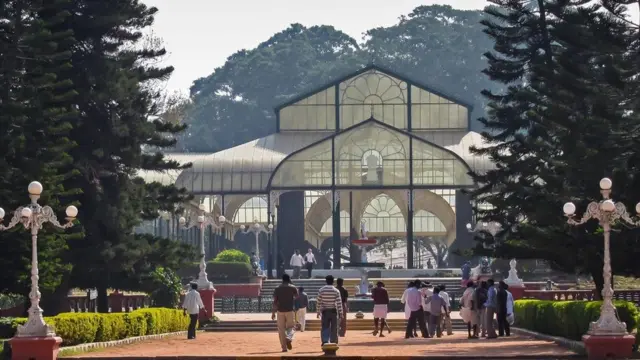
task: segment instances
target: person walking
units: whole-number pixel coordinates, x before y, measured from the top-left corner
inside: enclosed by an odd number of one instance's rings
[[[316,264],[316,260],[314,255],[312,251],[312,249],[308,249],[307,255],[306,253],[304,257],[305,263],[305,265],[308,272],[308,278],[311,279],[312,277],[312,272],[314,264]]]
[[[183,303],[183,312],[185,316],[188,314],[190,318],[190,322],[188,326],[187,339],[191,340],[196,338],[196,327],[200,311],[204,310],[205,315],[208,315],[203,303],[200,295],[197,290],[198,286],[195,282],[190,284],[190,289],[185,296]]]
[[[300,332],[304,332],[306,324],[306,314],[308,306],[309,301],[308,296],[304,291],[304,287],[300,287],[298,290],[298,295],[294,303],[294,307],[296,312],[296,317],[297,321],[300,326]]]
[[[431,337],[436,336],[439,338],[442,336],[441,321],[442,323],[442,316],[448,312],[448,309],[444,300],[439,294],[440,292],[440,288],[436,286],[433,290],[433,295],[427,297],[426,301],[429,308],[429,329]]]
[[[371,290],[371,294],[374,304],[373,312],[374,322],[374,329],[373,334],[375,337],[378,333],[378,324],[380,324],[379,331],[380,337],[384,337],[383,332],[386,325],[389,333],[391,333],[390,329],[387,325],[386,321],[388,310],[388,306],[390,302],[388,292],[384,287],[384,284],[380,281],[378,281],[375,288]]]
[[[510,326],[507,320],[508,312],[508,304],[509,298],[507,290],[508,286],[504,281],[500,281],[498,285],[498,289],[496,293],[496,313],[498,328],[498,336],[502,337],[506,335],[508,338],[510,335]]]
[[[304,260],[302,256],[300,255],[299,250],[295,250],[295,251],[290,260],[290,265],[293,269],[292,276],[295,279],[300,279],[300,277],[301,269],[304,264]]]
[[[496,291],[495,284],[493,278],[486,281],[488,286],[487,296],[487,300],[484,305],[485,307],[485,326],[487,333],[487,339],[493,339],[497,338],[493,320],[495,315],[497,306]]]
[[[462,307],[460,311],[460,315],[463,320],[467,324],[468,332],[468,339],[478,339],[478,325],[479,321],[478,314],[478,306],[476,294],[473,281],[467,281],[467,287],[463,294],[460,302]]]
[[[451,308],[450,297],[446,290],[446,285],[443,284],[439,286],[440,290],[439,295],[444,300],[448,310],[442,317],[443,329],[446,329],[448,336],[453,335],[452,323],[450,314],[451,312]]]
[[[507,308],[507,320],[510,326],[511,326],[515,323],[514,304],[514,299],[512,293],[508,291],[508,285],[506,285],[507,295],[508,293]]]
[[[481,281],[479,286],[476,288],[476,292],[477,308],[479,319],[479,326],[481,331],[481,337],[486,337],[487,327],[486,329],[485,314],[485,304],[487,300],[488,289],[488,285],[486,281]]]
[[[348,296],[348,291],[344,287],[344,279],[338,278],[336,281],[337,285],[337,289],[339,290],[341,298],[343,316],[340,320],[339,333],[338,331],[340,337],[346,337],[347,325],[348,303],[347,304]]]
[[[421,293],[419,289],[421,282],[417,279],[412,288],[408,289],[406,297],[406,304],[408,305],[411,312],[407,324],[405,334],[405,340],[413,337],[416,327],[416,321],[419,327],[423,338],[427,338],[428,336],[424,318],[423,302]]]
[[[414,286],[414,282],[408,282],[407,287],[407,288],[403,293],[400,300],[401,303],[404,304],[404,308],[405,320],[408,321],[410,317],[411,313],[411,309],[406,301],[409,290],[413,288]],[[417,332],[414,326],[413,331],[413,337],[417,337]]]
[[[272,320],[276,320],[276,311],[277,313],[277,327],[282,353],[292,349],[292,343],[294,335],[295,318],[294,307],[294,302],[298,295],[298,291],[296,287],[291,284],[291,280],[289,275],[285,273],[282,276],[282,283],[274,289],[273,297]]]
[[[422,294],[423,306],[425,318],[425,324],[427,328],[427,336],[431,336],[432,331],[430,328],[430,306],[427,305],[427,298],[433,295],[433,285],[428,282],[422,282],[420,288]]]
[[[333,286],[334,280],[332,274],[325,277],[326,285],[320,288],[316,301],[317,305],[317,318],[321,318],[321,337],[322,345],[329,343],[338,344],[338,321],[342,319],[343,315],[342,310],[342,303],[339,290]]]

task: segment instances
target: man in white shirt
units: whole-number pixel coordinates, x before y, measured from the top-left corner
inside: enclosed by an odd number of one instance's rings
[[[308,278],[311,279],[312,277],[312,273],[313,265],[316,264],[316,260],[314,255],[312,251],[312,249],[308,249],[308,253],[306,255],[305,253],[304,261],[305,259],[306,268],[308,272]]]
[[[423,311],[425,319],[425,325],[427,329],[427,335],[431,334],[431,331],[429,327],[430,323],[429,318],[430,320],[430,306],[426,306],[428,305],[427,299],[433,295],[433,286],[428,282],[422,282],[418,281],[420,284],[420,290],[422,297],[422,304],[424,311]]]
[[[452,322],[450,316],[451,307],[449,294],[444,290],[446,290],[446,286],[444,284],[439,286],[440,290],[439,296],[445,301],[448,310],[447,313],[443,314],[442,319],[443,323],[443,328],[445,328],[447,332],[447,335],[453,335],[452,324]]]
[[[196,339],[196,326],[199,314],[202,308],[207,316],[208,315],[203,303],[200,295],[197,289],[197,283],[191,283],[191,288],[185,296],[183,304],[183,312],[185,316],[189,314],[190,318],[190,322],[188,328],[188,339]]]
[[[290,260],[290,266],[292,266],[293,272],[292,277],[295,279],[300,279],[300,275],[301,269],[304,264],[304,260],[302,256],[301,254],[300,256],[299,250],[295,250],[295,251]]]

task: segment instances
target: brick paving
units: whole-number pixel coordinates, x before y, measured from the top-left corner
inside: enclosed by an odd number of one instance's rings
[[[575,353],[553,343],[516,335],[509,338],[468,340],[462,333],[437,339],[404,339],[403,333],[395,332],[383,338],[373,337],[370,332],[360,331],[347,332],[347,338],[340,338],[340,348],[337,355],[346,356],[369,356],[373,357],[410,356],[467,357],[490,359],[521,356],[546,358],[567,357]],[[285,354],[281,352],[277,334],[272,332],[251,333],[245,332],[199,333],[197,340],[187,340],[181,337],[172,337],[159,340],[153,340],[76,355],[68,358],[94,358],[113,359],[131,357],[138,358],[168,356],[182,357],[199,356],[220,356],[279,357],[283,355],[305,357],[321,356],[319,332],[296,332],[292,350]]]

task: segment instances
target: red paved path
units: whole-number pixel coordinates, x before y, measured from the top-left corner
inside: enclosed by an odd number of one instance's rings
[[[412,356],[436,355],[443,356],[474,356],[489,358],[500,356],[534,355],[545,356],[559,356],[573,354],[572,352],[549,342],[518,336],[493,340],[482,339],[469,341],[463,334],[457,334],[439,339],[413,339],[405,340],[400,332],[394,332],[384,338],[373,337],[370,332],[354,331],[348,333],[346,338],[341,338],[338,355],[385,356],[401,355]],[[319,331],[296,333],[293,345],[294,349],[285,354],[281,353],[276,332],[267,332],[199,333],[197,340],[187,340],[183,338],[174,337],[137,343],[74,356],[83,358],[96,357],[110,357],[114,358],[148,356],[255,356],[266,357],[286,355],[299,355],[306,356],[321,355]]]

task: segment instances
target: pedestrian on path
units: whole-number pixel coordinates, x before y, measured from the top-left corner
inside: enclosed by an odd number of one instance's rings
[[[341,297],[339,290],[333,286],[334,280],[333,275],[328,275],[326,278],[326,285],[320,288],[317,298],[317,318],[321,318],[321,337],[322,345],[329,343],[338,344],[338,321],[343,318]]]
[[[296,320],[300,327],[300,332],[304,332],[306,324],[306,314],[309,300],[308,299],[308,295],[304,292],[304,288],[300,287],[298,290],[298,295],[295,301]]]
[[[380,281],[378,281],[375,288],[371,291],[371,295],[374,303],[373,313],[374,321],[374,328],[373,335],[376,336],[379,331],[380,337],[384,337],[383,332],[386,324],[389,333],[392,333],[386,322],[387,315],[388,311],[389,298],[388,291],[384,288],[384,284]],[[378,324],[380,324],[379,330],[378,329]]]
[[[494,323],[494,316],[496,312],[497,306],[497,293],[493,278],[486,281],[488,286],[487,296],[487,300],[485,303],[485,326],[487,333],[487,339],[493,339],[497,338],[497,334],[495,330]]]
[[[311,279],[312,277],[312,272],[314,264],[316,264],[316,260],[314,255],[312,251],[312,249],[308,249],[308,253],[304,257],[306,268],[308,272],[308,278]]]
[[[414,282],[408,282],[407,287],[407,288],[403,293],[400,300],[401,303],[404,304],[404,309],[405,319],[407,322],[410,318],[411,312],[411,310],[406,300],[408,292],[414,287]],[[413,330],[413,334],[412,332],[413,337],[417,337],[417,332],[414,326]]]
[[[448,311],[445,300],[440,296],[440,288],[436,286],[433,290],[433,294],[426,299],[427,305],[429,309],[429,324],[428,328],[430,333],[428,334],[432,337],[436,335],[439,339],[442,335],[442,331],[441,326],[443,313],[445,315]]]
[[[282,283],[274,290],[273,297],[272,320],[276,320],[276,311],[277,313],[277,325],[279,338],[282,352],[286,352],[292,349],[292,343],[294,335],[295,318],[294,309],[294,302],[298,294],[297,288],[291,284],[291,280],[289,275],[285,273],[282,276]]]
[[[451,318],[450,314],[451,312],[451,308],[450,297],[446,290],[446,286],[443,284],[439,286],[440,290],[439,296],[444,300],[448,310],[448,312],[442,315],[442,329],[446,329],[448,335],[453,335],[453,331]]]
[[[300,256],[299,250],[295,250],[295,251],[290,260],[290,266],[291,264],[293,270],[292,277],[295,279],[300,279],[300,277],[301,269],[304,264],[304,260],[302,256],[301,254]]]
[[[496,314],[498,326],[498,336],[502,337],[506,335],[508,338],[510,335],[510,326],[507,317],[509,313],[508,308],[509,294],[507,290],[508,286],[504,281],[500,281],[498,287],[496,295]]]
[[[188,330],[187,339],[191,340],[196,338],[196,327],[200,311],[204,309],[205,316],[207,312],[205,308],[200,295],[197,289],[197,283],[191,283],[189,292],[185,296],[183,303],[183,312],[185,316],[188,314],[190,318],[190,322],[188,326]]]
[[[460,315],[465,323],[467,324],[468,334],[468,339],[477,339],[479,334],[478,331],[478,325],[480,321],[478,307],[478,303],[473,281],[467,281],[467,287],[463,294],[460,302],[462,307],[460,310]]]
[[[348,298],[348,291],[344,287],[344,279],[338,278],[336,281],[337,285],[337,289],[339,290],[341,298],[342,306],[342,312],[344,316],[340,319],[339,333],[339,337],[346,337],[347,325],[348,303],[347,304]]]
[[[422,295],[419,289],[421,282],[419,279],[414,282],[414,287],[408,289],[406,297],[406,304],[408,305],[411,312],[407,324],[405,335],[405,339],[412,338],[415,332],[416,327],[416,323],[418,324],[423,338],[427,338],[428,334],[425,323],[425,317],[423,307]]]

